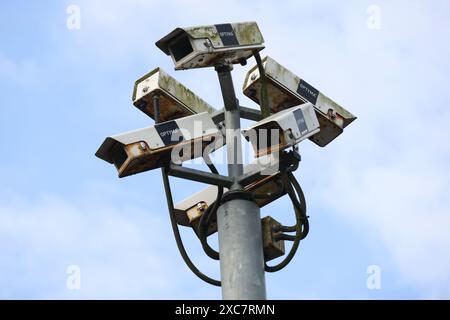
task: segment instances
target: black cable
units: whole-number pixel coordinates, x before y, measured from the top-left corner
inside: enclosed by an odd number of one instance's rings
[[[306,207],[306,203],[304,194],[302,189],[300,185],[295,177],[292,173],[293,172],[288,172],[288,177],[295,189],[297,194],[298,194],[300,202],[300,204],[303,208],[303,211],[305,212],[305,216],[307,211]]]
[[[220,258],[219,253],[210,246],[207,241],[207,231],[210,224],[212,218],[216,213],[222,197],[223,193],[223,187],[219,186],[217,196],[215,202],[210,205],[202,215],[199,222],[198,229],[198,236],[204,251],[209,257],[215,260],[219,260]],[[204,155],[204,159],[211,172],[215,174],[220,174],[216,168],[212,163],[208,154]]]
[[[302,189],[300,185],[293,174],[290,171],[288,174],[289,179],[294,187],[295,190],[297,195],[300,200],[300,205],[302,210],[300,211],[301,215],[302,227],[303,225],[302,235],[301,239],[305,239],[309,232],[309,222],[308,217],[306,213],[307,211],[305,197]]]
[[[297,250],[300,242],[301,233],[300,230],[301,221],[299,218],[298,207],[294,204],[294,209],[296,218],[296,232],[295,239],[291,248],[288,254],[281,262],[274,266],[270,266],[265,263],[265,271],[270,272],[276,272],[282,269],[291,261]],[[286,173],[283,172],[282,175],[285,187],[288,194],[291,199],[294,203],[293,197],[292,186],[288,178]]]
[[[299,246],[301,240],[305,238],[307,233],[309,230],[309,225],[306,214],[306,208],[303,191],[293,175],[290,173],[283,172],[281,173],[284,185],[289,196],[293,204],[296,220],[295,230],[296,234],[294,238],[290,238],[293,240],[293,244],[287,256],[278,264],[274,266],[270,266],[265,263],[265,271],[270,272],[274,272],[278,271],[282,269],[291,261],[295,254]],[[299,202],[297,196],[301,199],[302,203]],[[291,229],[294,227],[286,227]]]
[[[260,76],[260,86],[261,84],[260,93],[260,103],[262,118],[265,118],[269,116],[271,111],[270,109],[268,96],[267,85],[267,81],[265,73],[265,70],[259,52],[255,50],[253,54],[257,63],[258,68]]]
[[[300,185],[293,174],[290,172],[288,172],[287,175],[295,190],[297,195],[300,200],[298,204],[298,205],[302,206],[302,212],[305,212],[305,217],[301,217],[302,223],[304,228],[306,226],[302,232],[302,239],[306,237],[308,232],[309,232],[309,225],[306,214],[306,203],[303,191]],[[282,226],[275,230],[277,232],[281,231],[282,232],[295,232],[297,228],[295,224],[294,226]]]
[[[296,226],[296,225],[292,226],[282,226],[276,231],[287,232],[296,232],[297,227]]]
[[[274,236],[275,240],[281,240],[294,241],[296,240],[296,236],[289,235],[283,234],[279,234]]]
[[[211,278],[202,273],[193,263],[190,259],[187,253],[183,244],[177,222],[176,222],[174,214],[174,207],[169,178],[167,171],[168,169],[165,167],[160,169],[161,170],[167,203],[169,211],[169,215],[174,236],[176,241],[177,247],[184,261],[191,271],[197,276],[204,281],[212,285],[221,286],[221,282],[217,280]],[[154,116],[155,123],[160,123],[160,112],[159,97],[157,94],[153,96]]]
[[[207,239],[207,231],[208,227],[210,224],[210,220],[213,215],[213,212],[217,210],[217,206],[216,205],[217,201],[215,201],[203,214],[200,219],[198,230],[198,236],[204,251],[209,257],[215,260],[219,260],[220,258],[219,252],[215,250],[208,244]],[[220,195],[220,191],[219,190],[218,195],[219,196]]]
[[[162,174],[167,203],[168,205],[171,224],[174,235],[178,249],[184,261],[191,271],[197,276],[204,281],[212,285],[217,286],[221,286],[221,282],[217,280],[211,278],[202,273],[192,262],[188,256],[182,241],[178,226],[174,216],[174,208],[170,184],[167,172],[167,168],[162,168]]]

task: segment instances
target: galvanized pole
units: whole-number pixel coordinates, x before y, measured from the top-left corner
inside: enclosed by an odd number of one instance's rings
[[[222,298],[228,300],[234,299],[241,300],[262,300],[266,298],[263,249],[260,213],[259,207],[246,196],[239,184],[235,182],[230,189],[232,195],[224,198],[224,203],[218,208],[217,215],[219,242],[221,278],[222,286]],[[239,104],[236,98],[231,75],[232,65],[225,65],[216,68],[218,75],[225,107],[225,120],[227,151],[228,171],[228,176],[236,181],[243,173],[242,151],[240,128],[240,115]]]

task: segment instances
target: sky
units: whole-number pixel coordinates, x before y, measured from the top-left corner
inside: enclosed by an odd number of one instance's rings
[[[131,104],[131,97],[134,81],[158,65],[217,109],[223,105],[217,76],[212,68],[175,72],[171,59],[153,44],[176,27],[256,20],[264,37],[266,48],[260,54],[272,57],[358,117],[338,138],[323,149],[308,141],[300,143],[301,163],[295,174],[302,186],[306,196],[311,229],[292,262],[281,272],[266,275],[267,296],[271,299],[450,299],[450,142],[449,110],[450,54],[450,4],[446,1],[347,1],[235,1],[220,2],[195,0],[189,1],[28,1],[21,0],[0,3],[0,299],[221,299],[221,290],[197,279],[184,264],[177,250],[170,226],[160,171],[156,170],[120,179],[112,166],[93,155],[106,136],[150,125],[154,122]],[[182,234],[190,255],[202,271],[219,278],[219,263],[205,257],[192,230],[183,227]],[[293,221],[292,205],[285,197],[261,210],[262,216],[270,215],[283,222]],[[245,75],[254,62],[251,58],[247,67],[235,66],[232,78],[242,106],[258,107],[240,92]],[[171,182],[175,200],[181,200],[205,185],[173,178]],[[72,10],[72,5],[79,9],[79,28],[69,28]],[[77,272],[77,286],[71,286],[74,267]],[[370,286],[375,270],[379,286]]]

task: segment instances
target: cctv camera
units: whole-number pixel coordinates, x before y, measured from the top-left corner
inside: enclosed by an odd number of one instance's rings
[[[221,133],[214,124],[211,117],[207,112],[156,124],[152,126],[120,134],[106,138],[101,146],[96,153],[96,156],[103,160],[115,165],[120,178],[164,166],[168,164],[175,159],[180,162],[196,158],[202,156],[205,149],[213,151],[223,145],[223,137]]]
[[[247,129],[241,132],[247,140],[251,142],[257,158],[258,157],[279,151],[295,145],[307,138],[312,136],[320,131],[319,122],[313,106],[310,102],[305,104],[280,111],[256,123]]]
[[[178,203],[174,206],[174,212],[178,224],[185,226],[191,226],[198,236],[198,224],[199,220],[208,207],[211,206],[217,199],[218,186],[209,186],[190,196]],[[260,179],[253,182],[243,188],[252,194],[257,205],[261,208],[283,196],[286,193],[283,187],[281,176],[279,171],[263,176]],[[279,160],[274,159],[273,155],[269,155],[256,159],[250,164],[244,167],[244,174],[260,171],[264,172],[269,166],[273,166]],[[217,232],[217,225],[215,220],[213,219],[211,224],[208,226],[207,235]],[[229,191],[225,187],[224,192]],[[267,158],[262,161],[261,158]]]
[[[156,68],[136,81],[134,87],[132,100],[134,105],[150,117],[154,118],[153,98],[156,94],[159,98],[160,110],[160,121],[168,121],[198,113],[207,112],[211,113],[215,110],[211,106],[183,85],[173,78],[160,68]]]
[[[156,42],[156,46],[168,55],[172,57],[176,70],[216,66],[226,63],[236,64],[238,63],[245,64],[246,59],[252,56],[254,51],[261,51],[264,47],[264,40],[256,22],[245,22],[241,23],[232,23],[184,28],[177,28],[163,38]]]
[[[268,94],[271,111],[275,112],[308,102],[314,104],[315,109],[320,125],[320,132],[310,137],[313,142],[322,147],[324,147],[342,133],[344,128],[357,118],[355,116],[320,92],[315,88],[269,57],[265,57],[263,61],[267,85]],[[244,84],[243,89],[244,94],[259,104],[261,86],[260,81],[260,75],[257,66],[248,71]]]

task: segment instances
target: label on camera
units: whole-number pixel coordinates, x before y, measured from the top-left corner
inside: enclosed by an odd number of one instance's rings
[[[297,93],[298,93],[304,98],[311,103],[315,105],[318,97],[319,91],[305,81],[301,79],[297,89]]]
[[[182,133],[177,124],[175,121],[166,121],[168,122],[160,123],[155,125],[155,128],[161,139],[165,145],[170,145],[175,144],[184,140]]]
[[[301,108],[299,108],[293,112],[296,120],[297,125],[301,134],[301,135],[305,134],[308,130],[304,116],[303,112]]]
[[[218,32],[224,46],[238,46],[239,44],[234,31],[231,24],[217,24],[219,25],[215,25],[217,32]]]

